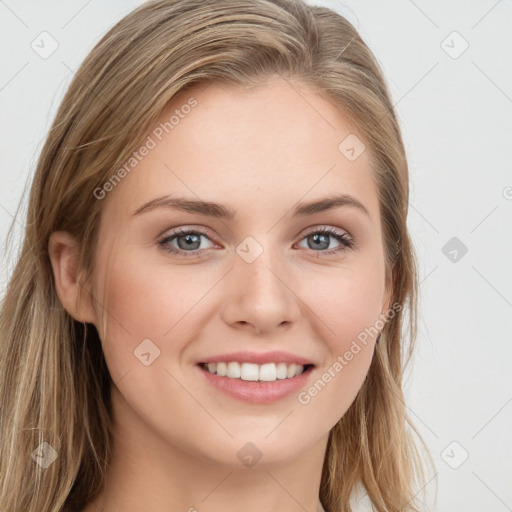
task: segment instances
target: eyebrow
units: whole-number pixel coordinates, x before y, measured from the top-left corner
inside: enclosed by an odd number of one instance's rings
[[[236,216],[237,211],[227,206],[218,203],[180,197],[175,197],[165,195],[153,199],[145,203],[136,210],[133,214],[134,216],[160,208],[172,209],[211,217],[220,219],[233,220]],[[292,217],[297,217],[308,216],[333,210],[345,206],[352,207],[364,213],[369,217],[369,213],[365,206],[358,200],[352,196],[345,194],[328,196],[324,198],[298,204],[293,209]]]

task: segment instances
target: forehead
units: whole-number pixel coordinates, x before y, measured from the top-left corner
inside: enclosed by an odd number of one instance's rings
[[[337,108],[313,91],[280,78],[276,78],[251,89],[217,83],[197,85],[177,94],[163,112],[146,138],[146,144],[150,149],[112,194],[111,199],[122,209],[129,206],[132,212],[143,203],[163,194],[173,194],[224,203],[239,211],[254,212],[264,202],[268,210],[270,204],[289,208],[302,199],[308,200],[334,193],[354,195],[364,202],[371,215],[376,215],[378,208],[375,186],[373,182],[369,149],[363,150],[362,138]],[[355,148],[357,158],[347,158],[347,145]]]

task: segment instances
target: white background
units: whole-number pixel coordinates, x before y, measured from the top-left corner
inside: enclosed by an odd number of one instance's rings
[[[324,2],[317,2],[337,9],[356,26],[384,69],[403,130],[411,173],[411,193],[409,223],[419,259],[421,312],[417,350],[406,384],[409,413],[432,451],[438,483],[437,501],[431,509],[442,512],[512,511],[512,210],[512,2],[508,0],[441,2],[420,0]],[[142,2],[133,0],[102,2],[98,0],[34,1],[0,0],[0,110],[0,238],[2,246],[1,290],[4,286],[15,255],[6,251],[3,243],[26,184],[30,180],[45,136],[72,74],[95,43],[117,21]],[[30,46],[43,30],[49,32],[60,44],[52,55],[44,60]],[[443,247],[454,236],[468,248],[466,254],[449,246],[443,254]],[[24,220],[21,213],[15,225],[16,243]],[[434,496],[436,479],[427,484],[427,491]],[[466,41],[469,47],[458,57]]]

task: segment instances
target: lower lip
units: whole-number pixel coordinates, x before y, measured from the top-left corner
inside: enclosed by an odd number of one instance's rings
[[[248,403],[259,404],[264,404],[274,402],[299,391],[306,383],[314,367],[310,367],[300,375],[292,378],[280,379],[268,382],[262,381],[248,381],[219,376],[197,366],[198,370],[202,373],[208,382],[219,390],[234,398]]]

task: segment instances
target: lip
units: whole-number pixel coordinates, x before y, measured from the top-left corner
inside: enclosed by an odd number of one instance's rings
[[[247,381],[220,376],[211,373],[197,364],[196,367],[207,383],[234,399],[252,404],[268,404],[277,401],[293,394],[297,394],[306,384],[315,369],[314,365],[309,367],[300,375],[292,378],[267,382],[259,381]]]
[[[258,352],[240,351],[213,356],[209,356],[197,361],[196,364],[226,362],[226,363],[233,362],[244,363],[242,362],[252,363],[260,365],[268,363],[285,363],[290,364],[294,363],[303,366],[310,365],[314,365],[314,363],[306,358],[283,351],[272,351],[257,353]]]

